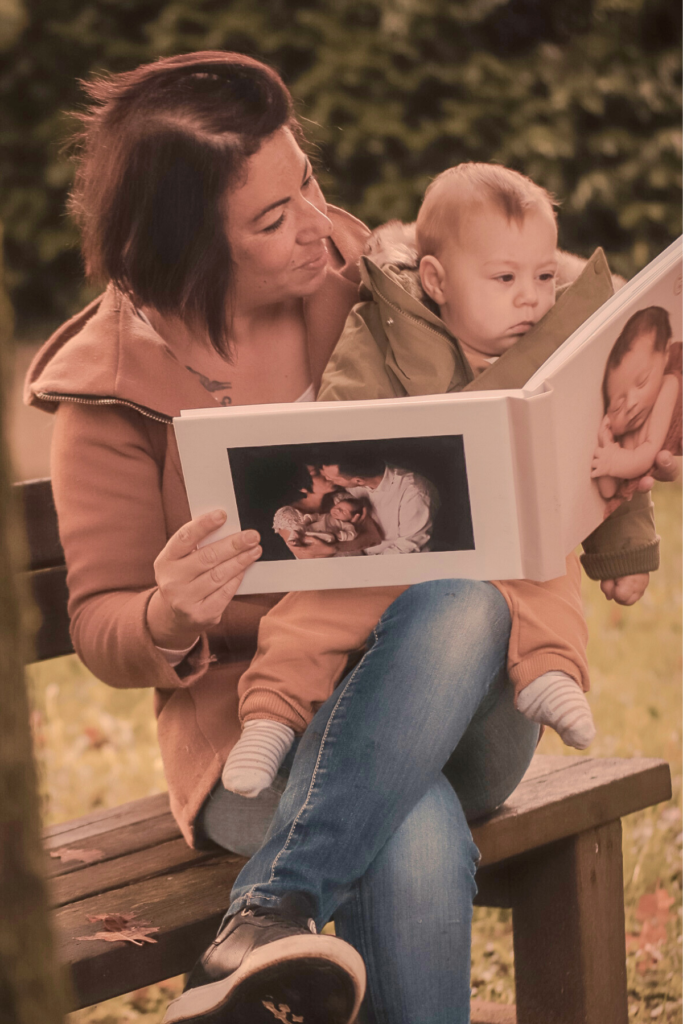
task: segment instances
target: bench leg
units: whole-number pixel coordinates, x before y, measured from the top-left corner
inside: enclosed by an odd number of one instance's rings
[[[543,848],[510,869],[518,1024],[628,1024],[627,996],[621,822],[617,820]]]

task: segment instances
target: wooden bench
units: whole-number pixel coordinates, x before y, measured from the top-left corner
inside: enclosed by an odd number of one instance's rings
[[[669,765],[657,759],[603,759],[537,756],[516,792],[490,819],[473,825],[474,838],[483,856],[477,877],[480,905],[512,908],[517,1003],[516,1008],[472,1002],[472,1021],[482,1024],[628,1024],[620,817],[671,798]],[[213,936],[244,858],[220,850],[192,851],[186,846],[169,811],[167,794],[160,794],[52,827],[45,831],[46,851],[89,850],[95,858],[89,864],[46,856],[60,956],[70,966],[76,1009],[188,971]],[[34,596],[44,618],[35,643],[38,661],[72,652],[67,616],[65,572],[48,479],[21,484],[31,556],[30,573]],[[156,927],[155,942],[136,946],[125,942],[81,941],[101,928],[87,919],[101,914],[132,914]]]

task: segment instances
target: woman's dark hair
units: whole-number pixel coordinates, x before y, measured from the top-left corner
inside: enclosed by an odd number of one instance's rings
[[[632,315],[626,323],[610,352],[605,369],[602,387],[604,409],[606,413],[609,407],[608,378],[611,371],[619,367],[625,356],[631,349],[635,340],[642,335],[654,332],[654,341],[653,352],[665,352],[669,341],[672,336],[672,330],[668,311],[662,307],[652,306],[638,311]]]
[[[245,163],[276,130],[286,126],[301,137],[289,92],[275,70],[247,56],[235,53],[207,51],[161,59],[126,73],[96,77],[82,84],[91,102],[87,110],[77,115],[84,127],[77,139],[78,167],[69,208],[80,226],[86,271],[91,278],[110,280],[134,301],[205,327],[218,353],[229,356],[227,309],[229,305],[232,263],[223,202],[226,191],[241,182]]]

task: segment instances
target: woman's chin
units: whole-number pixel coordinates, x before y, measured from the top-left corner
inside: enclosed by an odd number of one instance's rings
[[[305,297],[312,294],[318,290],[324,282],[327,275],[329,264],[325,262],[316,267],[315,265],[310,269],[305,267],[300,269],[301,280],[297,284],[297,294],[301,297]]]

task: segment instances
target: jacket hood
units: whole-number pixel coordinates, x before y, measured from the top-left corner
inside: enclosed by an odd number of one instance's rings
[[[130,299],[110,284],[105,292],[57,330],[36,354],[25,379],[24,402],[54,413],[60,401],[129,406],[157,420],[168,422],[183,409],[215,407],[215,403],[197,379],[179,361],[171,348],[137,312]],[[326,278],[320,289],[304,301],[312,377],[316,386],[344,323],[348,310],[356,300],[359,280],[358,259],[370,232],[356,218],[334,207],[327,207],[334,229],[328,243],[333,259]]]

